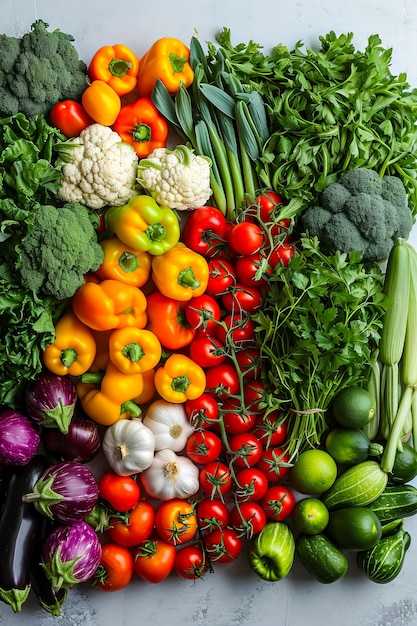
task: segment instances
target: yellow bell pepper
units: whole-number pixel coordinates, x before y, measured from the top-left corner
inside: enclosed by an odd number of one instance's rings
[[[110,361],[125,374],[130,374],[143,373],[148,370],[153,369],[160,361],[162,354],[162,348],[158,338],[154,333],[149,330],[135,327],[126,327],[121,329],[117,329],[112,332],[109,339],[109,351]]]
[[[158,368],[155,373],[154,382],[157,393],[164,399],[169,402],[176,403],[182,403],[190,399],[196,399],[204,392],[206,385],[206,376],[204,370],[188,356],[178,353],[174,353],[165,361],[164,365]]]
[[[118,237],[114,236],[102,240],[100,243],[104,253],[104,258],[103,262],[96,272],[96,273],[101,280],[110,279],[117,280],[125,284],[141,287],[145,285],[150,277],[151,267],[151,255],[145,251],[140,251],[129,246],[123,242]]]
[[[62,376],[67,375],[78,376],[85,373],[91,366],[96,356],[96,344],[93,331],[76,317],[73,312],[68,312],[61,317],[55,326],[55,340],[50,344],[46,346],[42,354],[43,361],[48,370],[55,374]]]
[[[192,298],[203,294],[207,287],[209,276],[209,269],[207,261],[203,256],[188,247],[180,242],[163,254],[152,259],[152,278],[156,286],[162,294],[169,298],[172,298],[179,301],[186,301]]]

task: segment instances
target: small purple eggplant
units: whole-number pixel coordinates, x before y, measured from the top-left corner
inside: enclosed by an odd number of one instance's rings
[[[40,435],[38,426],[28,417],[19,411],[12,409],[5,409],[0,414],[0,463],[9,466],[22,466],[27,464],[36,454],[40,441]]]
[[[46,428],[54,428],[58,427],[61,432],[66,433],[68,432],[69,425],[73,416],[77,399],[76,387],[75,384],[69,376],[63,376],[47,373],[41,373],[28,388],[25,395],[25,405],[29,416],[38,424]]]

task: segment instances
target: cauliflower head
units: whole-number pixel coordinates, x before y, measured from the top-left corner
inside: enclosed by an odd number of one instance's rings
[[[206,204],[212,194],[210,181],[211,171],[211,162],[208,157],[197,155],[188,146],[180,145],[171,150],[167,148],[157,148],[145,159],[139,161],[137,180],[141,187],[160,205],[179,210],[190,210]]]
[[[91,209],[100,209],[107,205],[120,206],[126,204],[133,196],[138,194],[136,179],[138,161],[136,153],[131,145],[122,141],[119,135],[109,127],[94,123],[81,132],[80,136],[61,143],[57,148],[60,154],[59,160],[65,162],[62,168],[62,177],[60,189],[58,193],[59,198],[65,202],[78,202]]]

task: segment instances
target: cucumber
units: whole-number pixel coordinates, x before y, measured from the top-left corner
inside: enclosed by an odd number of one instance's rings
[[[381,539],[382,533],[382,528],[380,520],[374,512],[369,508],[357,506],[351,506],[332,511],[329,515],[329,521],[324,532],[340,547],[349,550],[366,550],[371,548]]]
[[[334,459],[337,463],[347,465],[353,465],[361,462],[367,460],[369,456],[374,456],[383,453],[383,447],[379,444],[375,444],[371,442],[362,429],[349,429],[341,427],[337,427],[330,431],[327,436],[325,442],[325,449]]]
[[[383,492],[387,485],[388,477],[387,473],[382,470],[380,465],[377,461],[371,460],[367,460],[350,467],[338,477],[330,489],[322,495],[322,499],[327,508],[331,510],[348,506],[365,506],[371,503]]]
[[[297,537],[295,545],[296,553],[302,565],[314,579],[323,584],[329,584],[335,582],[340,579],[347,573],[348,567],[348,561],[344,551],[323,533],[319,533],[314,535],[301,534]]]
[[[398,519],[412,516],[417,513],[417,488],[412,485],[396,485],[387,487],[380,496],[370,503],[369,508],[376,514],[380,521],[385,523]]]

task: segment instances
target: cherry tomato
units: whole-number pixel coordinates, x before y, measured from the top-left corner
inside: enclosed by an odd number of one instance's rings
[[[231,395],[235,395],[239,392],[240,384],[239,375],[235,367],[226,363],[221,364],[206,369],[206,392],[215,396],[220,399],[225,399]]]
[[[137,545],[141,542],[149,538],[153,530],[155,518],[155,512],[151,503],[147,500],[139,500],[135,506],[126,515],[119,517],[111,517],[109,521],[110,527],[107,532],[111,540],[114,542],[127,547],[133,547]]]
[[[259,415],[252,431],[260,440],[264,448],[274,447],[279,446],[285,442],[287,438],[287,434],[288,430],[286,420],[283,421],[278,411],[272,411],[265,416]]]
[[[218,498],[205,497],[197,503],[196,510],[197,518],[200,531],[204,533],[210,532],[215,528],[223,528],[228,525],[230,516],[228,508],[224,502]]]
[[[188,438],[185,449],[187,455],[194,463],[202,465],[217,460],[221,453],[223,446],[221,439],[217,434],[207,429],[203,430],[199,430],[194,433]]]
[[[257,468],[261,470],[266,476],[270,483],[274,483],[279,482],[287,476],[288,476],[290,469],[289,456],[280,446],[263,450],[261,457],[257,464]]]
[[[266,395],[267,395],[264,383],[259,379],[255,379],[253,380],[249,380],[245,385],[243,394],[245,406],[251,411],[255,413],[263,412],[262,405],[266,400]]]
[[[163,502],[156,512],[155,519],[155,528],[160,538],[169,543],[175,545],[180,545],[185,543],[194,538],[197,532],[197,518],[195,512],[191,503],[186,500],[175,498]]]
[[[262,230],[257,224],[245,221],[236,224],[233,226],[228,234],[228,241],[233,250],[238,254],[243,255],[248,255],[256,253],[261,247],[264,241],[264,236]]]
[[[296,501],[293,492],[287,487],[283,485],[272,485],[267,491],[261,501],[262,506],[268,519],[274,521],[282,521],[288,518],[292,514]]]
[[[234,286],[228,289],[226,293],[222,297],[222,303],[225,309],[230,312],[240,312],[242,311],[251,314],[255,313],[261,306],[263,301],[263,293],[259,288],[247,286],[241,283],[237,282]]]
[[[225,400],[222,405],[221,414],[225,430],[227,434],[232,435],[243,433],[250,432],[256,423],[256,414],[247,409],[241,402],[240,399],[232,397]]]
[[[212,296],[218,296],[224,294],[229,287],[233,286],[236,280],[235,270],[231,263],[224,259],[216,259],[218,258],[208,260],[209,276],[206,289],[206,293]]]
[[[236,559],[242,551],[243,543],[242,539],[236,529],[230,527],[226,527],[222,529],[215,529],[203,537],[204,544],[209,556],[210,560],[217,563],[229,563]]]
[[[111,504],[114,509],[119,512],[125,512],[133,508],[138,501],[140,496],[140,489],[136,481],[130,476],[121,476],[112,471],[108,471],[98,480],[99,496]]]
[[[267,518],[265,512],[260,504],[252,501],[238,503],[231,511],[230,516],[230,524],[238,531],[240,535],[243,535],[250,539],[254,535],[259,534],[266,524]]]
[[[205,257],[212,257],[219,253],[225,245],[227,220],[224,215],[219,209],[208,205],[194,209],[189,215],[182,232],[182,240],[187,246]]]
[[[271,252],[268,258],[269,265],[273,268],[280,263],[287,267],[295,251],[293,246],[288,243],[284,243],[276,246]]]
[[[255,466],[260,460],[263,453],[262,445],[258,438],[251,433],[243,433],[232,436],[229,440],[229,445],[232,455],[231,457],[234,467],[238,467],[245,468]]]
[[[190,358],[201,367],[206,368],[221,364],[227,359],[227,353],[225,347],[217,337],[206,334],[197,334],[190,344],[188,349]]]
[[[268,263],[268,259],[262,251],[259,251],[251,255],[245,255],[238,257],[234,265],[237,281],[249,287],[257,287],[266,285],[267,281],[264,275],[274,273]]]
[[[290,224],[290,220],[288,219],[279,220],[279,206],[284,203],[284,199],[278,194],[272,191],[268,191],[263,194],[256,197],[255,201],[259,208],[259,219],[268,228],[271,235],[274,236],[280,234],[289,228]]]
[[[219,406],[216,399],[211,395],[207,393],[203,393],[196,399],[188,399],[184,404],[184,409],[190,423],[196,428],[206,428],[212,426],[218,422],[219,414]]]
[[[134,564],[135,571],[140,578],[152,583],[158,583],[166,579],[173,570],[175,565],[176,551],[175,546],[168,542],[160,539],[148,539],[140,544],[133,552]]]
[[[87,113],[81,103],[74,100],[67,100],[57,103],[53,106],[49,114],[51,124],[60,130],[67,138],[78,137],[83,130],[93,123],[92,119]]]
[[[236,360],[238,365],[241,372],[245,378],[245,383],[248,379],[259,378],[261,373],[261,367],[260,350],[256,347],[247,347],[247,348],[235,352]]]
[[[205,494],[213,498],[227,493],[232,489],[233,481],[231,472],[228,466],[224,463],[218,460],[216,460],[203,466],[199,474],[200,487]]]
[[[194,580],[201,578],[207,570],[209,566],[208,560],[206,558],[205,552],[201,544],[191,544],[193,545],[188,545],[178,550],[176,556],[174,568],[176,573],[183,578]]]
[[[248,501],[257,501],[261,500],[267,491],[269,484],[265,474],[255,467],[248,467],[237,472],[235,477],[234,492],[235,497],[239,502]]]
[[[244,347],[255,338],[254,323],[252,319],[248,313],[236,311],[225,315],[222,319],[216,331],[216,335],[222,343],[227,346],[231,346]]]
[[[203,331],[208,334],[215,333],[220,319],[220,307],[216,299],[205,292],[204,294],[193,298],[187,303],[185,310],[186,318],[190,326],[195,330]]]
[[[134,559],[129,549],[116,543],[109,542],[102,545],[102,549],[99,567],[93,577],[93,584],[102,590],[110,592],[122,589],[128,586],[132,578],[134,570]]]

